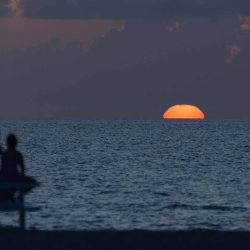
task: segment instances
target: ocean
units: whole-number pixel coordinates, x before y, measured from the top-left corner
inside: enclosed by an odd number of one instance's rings
[[[100,230],[109,229],[122,230],[139,229],[162,230],[181,230],[201,228],[206,229],[229,230],[250,230],[250,121],[212,121],[207,120],[195,121],[181,120],[177,121],[157,120],[0,120],[1,144],[8,133],[13,132],[17,135],[20,141],[18,148],[24,153],[27,174],[36,177],[41,186],[26,196],[27,204],[42,207],[39,212],[29,213],[27,217],[28,228],[55,230]],[[2,225],[11,225],[17,222],[18,218],[15,213],[0,213],[0,221]]]

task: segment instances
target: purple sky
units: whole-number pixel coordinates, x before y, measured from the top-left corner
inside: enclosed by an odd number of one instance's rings
[[[187,103],[199,106],[209,118],[217,118],[250,119],[250,113],[250,12],[250,4],[242,0],[189,0],[120,0],[120,4],[113,0],[0,0],[0,79],[1,83],[0,98],[0,117],[72,117],[95,118],[127,117],[134,118],[160,118],[166,108],[174,104]]]

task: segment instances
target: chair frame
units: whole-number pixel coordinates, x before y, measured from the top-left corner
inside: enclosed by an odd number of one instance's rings
[[[23,190],[31,188],[32,189],[39,186],[39,184],[38,183],[30,184],[23,184],[7,182],[3,182],[1,183],[0,184],[0,190],[2,190],[15,189],[21,193],[21,194],[18,199],[14,201],[0,202],[0,212],[7,212],[18,211],[19,215],[19,227],[22,231],[26,229],[26,212],[30,212],[39,211],[41,207],[29,207],[25,206],[25,196],[22,192]]]

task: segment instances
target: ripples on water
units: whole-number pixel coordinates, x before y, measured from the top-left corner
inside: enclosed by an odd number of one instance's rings
[[[27,197],[28,202],[43,206],[40,212],[28,215],[29,226],[41,229],[132,229],[136,228],[157,230],[168,229],[206,228],[215,229],[237,229],[250,230],[250,122],[209,121],[169,121],[157,120],[153,121],[111,120],[104,121],[92,120],[36,120],[16,121],[1,121],[0,128],[3,136],[12,131],[16,132],[20,139],[20,148],[26,156],[27,172],[39,179],[42,185]],[[12,214],[0,215],[1,223],[14,223],[17,218]]]

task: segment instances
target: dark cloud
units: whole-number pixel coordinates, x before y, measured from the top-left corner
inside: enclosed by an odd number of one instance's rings
[[[8,0],[0,0],[0,17],[9,15],[10,13],[10,1]]]
[[[21,4],[24,16],[35,18],[69,19],[119,19],[158,19],[175,18],[215,16],[217,17],[235,15],[239,14],[242,15],[250,14],[250,1],[244,0],[21,0]]]

